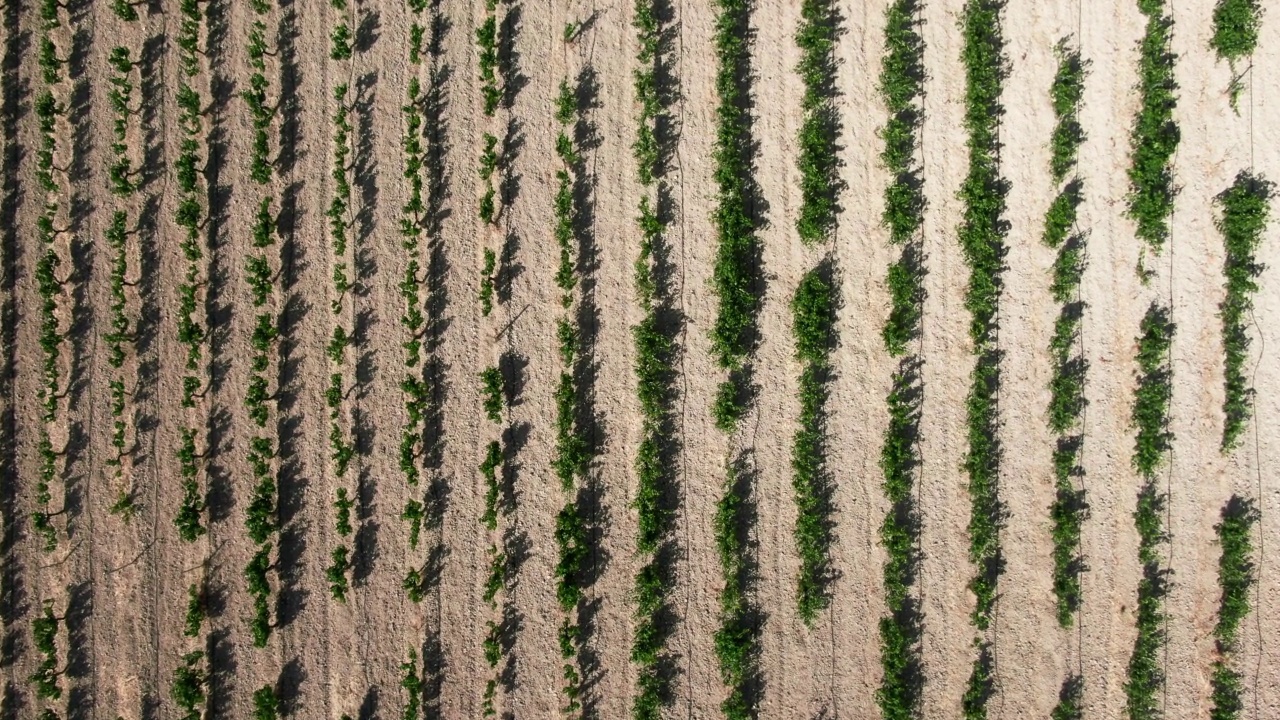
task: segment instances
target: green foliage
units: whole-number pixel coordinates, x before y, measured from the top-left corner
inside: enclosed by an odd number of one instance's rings
[[[493,298],[495,286],[496,254],[492,249],[484,248],[484,260],[481,278],[479,297],[483,315],[487,317],[493,309]]]
[[[502,459],[501,447],[498,441],[491,441],[487,447],[485,459],[480,466],[480,470],[486,481],[486,492],[485,511],[482,517],[482,522],[488,529],[492,530],[496,528],[496,521],[500,488],[497,477],[497,468],[501,465]]]
[[[205,507],[205,502],[200,490],[197,462],[204,457],[196,452],[194,431],[188,428],[181,428],[181,442],[177,456],[179,461],[183,499],[174,521],[180,536],[185,542],[193,542],[207,532],[200,522],[201,514]]]
[[[675,512],[670,499],[675,490],[677,467],[672,451],[678,441],[671,417],[676,394],[673,370],[679,350],[673,334],[676,323],[664,323],[662,313],[671,303],[669,289],[656,281],[662,271],[664,221],[656,214],[647,192],[640,197],[637,225],[640,232],[639,252],[634,264],[633,282],[645,315],[632,329],[636,391],[642,414],[642,436],[635,455],[636,495],[633,503],[638,519],[636,548],[643,564],[635,574],[631,660],[638,668],[631,708],[632,720],[660,720],[662,708],[671,701],[669,675],[661,670],[666,652],[665,607],[675,575],[668,571],[663,549],[670,546]],[[639,47],[632,82],[640,109],[633,151],[637,164],[637,178],[643,187],[651,186],[662,172],[657,126],[666,121],[665,98],[659,96],[657,72],[669,62],[668,51],[660,39],[665,25],[659,18],[655,0],[635,0],[632,21]],[[561,642],[566,659],[575,654],[572,643]],[[667,191],[665,183],[658,184],[658,199]]]
[[[1223,237],[1226,251],[1224,270],[1226,294],[1219,307],[1225,356],[1224,365],[1225,398],[1223,408],[1225,419],[1221,447],[1223,453],[1235,449],[1252,413],[1253,391],[1245,374],[1250,338],[1247,330],[1253,308],[1253,295],[1260,289],[1257,280],[1263,268],[1256,258],[1270,213],[1270,202],[1274,192],[1274,184],[1248,170],[1238,173],[1233,185],[1217,196],[1216,201],[1222,211],[1215,224]]]
[[[499,368],[494,365],[483,370],[480,374],[480,378],[482,385],[483,407],[489,420],[495,423],[501,423],[503,410],[505,406],[505,395],[506,391],[504,378]]]
[[[489,570],[484,585],[482,596],[483,600],[491,606],[495,606],[495,599],[497,595],[505,586],[505,581],[508,573],[507,558],[506,554],[500,552],[492,545],[489,549],[490,556]]]
[[[476,40],[479,51],[479,66],[484,115],[492,117],[498,106],[502,94],[497,83],[498,54],[497,49],[497,18],[491,7],[484,20],[476,30]]]
[[[576,503],[570,501],[557,514],[554,536],[558,550],[558,559],[555,569],[555,575],[557,579],[556,594],[561,609],[566,612],[574,608],[581,599],[583,590],[579,580],[589,558],[588,527]]]
[[[406,692],[406,702],[401,715],[402,720],[420,720],[420,712],[425,684],[417,669],[418,656],[416,651],[411,649],[408,654],[408,660],[400,665],[401,678],[399,684]]]
[[[281,703],[274,689],[269,685],[265,685],[254,692],[252,697],[254,708],[253,720],[277,720],[281,711]]]
[[[128,2],[128,0],[112,0],[111,5],[112,11],[121,21],[132,22],[138,20],[138,15],[135,4]]]
[[[349,549],[345,545],[340,545],[331,552],[331,564],[325,568],[325,578],[328,583],[332,598],[340,602],[345,602],[347,593],[349,589],[349,579],[346,574],[350,568]]]
[[[203,623],[207,616],[207,611],[205,593],[200,585],[193,583],[189,587],[187,609],[185,618],[183,635],[187,637],[198,637]]]
[[[352,527],[350,521],[350,516],[351,510],[354,506],[354,500],[350,498],[346,488],[341,487],[336,490],[336,498],[334,502],[334,506],[336,511],[336,530],[341,537],[348,537],[352,532]]]
[[[1235,650],[1238,631],[1240,624],[1250,611],[1250,593],[1257,580],[1252,535],[1252,529],[1262,517],[1254,502],[1250,499],[1233,496],[1223,508],[1220,522],[1214,527],[1222,550],[1218,570],[1218,580],[1221,591],[1218,620],[1215,626],[1214,633],[1219,653],[1226,654]]]
[[[975,645],[978,649],[979,653],[973,664],[972,668],[962,700],[962,717],[966,720],[987,720],[987,704],[995,689],[991,653],[989,644],[975,640]]]
[[[1146,31],[1140,45],[1139,82],[1138,88],[1141,104],[1131,132],[1131,166],[1128,172],[1130,184],[1127,213],[1137,224],[1137,236],[1158,254],[1169,236],[1169,225],[1176,189],[1174,185],[1172,162],[1180,140],[1180,131],[1174,118],[1177,84],[1174,74],[1175,54],[1170,51],[1173,23],[1163,0],[1139,0],[1139,7],[1147,17]]]
[[[1083,720],[1084,715],[1083,696],[1083,682],[1079,675],[1070,675],[1063,684],[1059,696],[1059,701],[1051,713],[1050,720]]]
[[[276,497],[276,487],[271,472],[270,462],[274,457],[271,441],[262,437],[253,437],[250,442],[248,462],[253,471],[256,484],[246,514],[246,528],[255,543],[264,543],[269,535],[277,530],[275,514]]]
[[[796,69],[804,84],[805,90],[802,102],[803,118],[798,137],[801,201],[796,227],[800,239],[806,243],[822,242],[829,239],[835,228],[839,209],[838,196],[842,186],[838,173],[839,164],[837,138],[840,131],[839,114],[834,102],[837,96],[834,51],[841,31],[837,9],[833,0],[803,0],[800,10],[802,19],[795,40],[803,55]]]
[[[349,26],[344,22],[336,25],[333,29],[330,38],[331,42],[330,59],[337,61],[350,60],[353,52],[354,37]]]

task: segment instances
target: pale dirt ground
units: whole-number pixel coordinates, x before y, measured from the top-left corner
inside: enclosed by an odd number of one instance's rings
[[[554,171],[552,99],[561,78],[590,64],[597,74],[599,147],[593,151],[599,375],[595,399],[605,436],[597,473],[605,491],[594,644],[600,665],[590,688],[600,718],[625,717],[635,675],[628,663],[634,520],[631,460],[639,435],[629,327],[640,317],[630,281],[636,247],[631,72],[635,50],[629,2],[523,2],[516,44],[525,84],[512,108],[490,122],[479,111],[473,36],[484,2],[447,2],[449,214],[444,229],[448,305],[441,357],[447,372],[443,474],[449,490],[443,526],[412,552],[398,514],[408,497],[394,456],[402,421],[398,282],[405,262],[394,227],[404,195],[399,149],[408,13],[399,3],[365,3],[373,38],[351,70],[371,108],[352,115],[371,145],[367,293],[354,299],[357,313],[367,313],[366,381],[352,402],[373,428],[362,473],[358,537],[368,556],[347,606],[329,601],[322,576],[334,538],[324,390],[330,262],[323,211],[329,196],[331,86],[348,72],[327,59],[330,6],[310,0],[273,11],[297,17],[297,158],[266,191],[297,204],[288,303],[292,317],[289,401],[278,414],[295,465],[283,488],[289,556],[282,570],[284,623],[264,651],[250,646],[241,569],[252,552],[241,530],[250,477],[242,459],[250,431],[242,400],[251,316],[241,269],[258,189],[247,180],[247,110],[235,97],[213,115],[227,145],[219,182],[229,197],[214,266],[225,275],[215,351],[229,373],[197,412],[219,415],[227,431],[210,467],[219,501],[209,537],[187,546],[175,536],[178,366],[171,289],[183,266],[170,217],[176,197],[162,177],[147,189],[159,198],[157,329],[134,366],[156,374],[159,384],[136,400],[145,422],[135,469],[144,509],[129,527],[106,511],[114,498],[106,468],[109,412],[99,333],[106,319],[107,253],[101,243],[89,256],[83,390],[73,393],[67,417],[89,437],[69,468],[85,504],[57,555],[43,556],[28,533],[16,547],[16,661],[7,667],[6,717],[31,717],[29,621],[45,596],[66,605],[68,584],[92,609],[72,622],[81,651],[66,682],[76,717],[169,717],[168,685],[180,654],[200,645],[180,635],[186,589],[205,561],[222,610],[212,621],[218,662],[229,674],[214,688],[217,717],[245,717],[253,690],[280,677],[296,718],[397,717],[403,700],[396,666],[437,633],[444,660],[441,717],[476,717],[488,670],[479,646],[492,613],[479,599],[489,535],[478,523],[484,491],[476,467],[495,428],[480,415],[475,372],[510,348],[527,357],[526,384],[511,419],[532,426],[519,460],[517,512],[509,520],[531,543],[511,598],[522,620],[513,649],[515,685],[499,706],[519,718],[553,717],[560,704],[551,529],[564,499],[549,469],[556,376],[554,246],[550,233]],[[1003,136],[1011,229],[1002,324],[1007,572],[995,636],[998,686],[993,718],[1046,717],[1067,671],[1083,672],[1089,717],[1121,713],[1138,569],[1131,516],[1138,480],[1129,467],[1134,336],[1148,302],[1172,299],[1178,332],[1174,347],[1176,445],[1168,476],[1171,566],[1167,717],[1205,715],[1217,593],[1213,524],[1232,491],[1261,500],[1259,605],[1240,649],[1249,689],[1247,718],[1280,715],[1277,576],[1266,553],[1280,546],[1280,489],[1270,477],[1278,455],[1280,289],[1269,269],[1256,305],[1257,419],[1244,447],[1228,459],[1219,454],[1222,355],[1217,317],[1222,251],[1210,200],[1247,164],[1280,179],[1280,82],[1273,72],[1254,75],[1239,118],[1226,104],[1227,69],[1207,51],[1212,1],[1196,0],[1175,6],[1181,129],[1174,239],[1146,288],[1133,273],[1140,249],[1122,212],[1140,16],[1132,3],[1083,10],[1077,3],[1010,4],[1004,18],[1012,71],[1006,85]],[[882,608],[877,530],[885,508],[877,464],[891,364],[880,347],[879,328],[888,302],[881,278],[891,257],[878,221],[884,184],[875,129],[884,117],[873,91],[882,41],[883,4],[844,2],[840,60],[844,209],[834,246],[844,300],[831,403],[831,464],[837,479],[834,601],[830,612],[808,631],[794,613],[790,443],[796,412],[788,301],[798,279],[825,251],[800,247],[792,230],[798,199],[794,136],[799,126],[795,2],[761,0],[753,17],[756,115],[767,290],[757,367],[763,393],[736,444],[756,449],[763,685],[762,717],[872,717],[879,672],[876,623]],[[954,194],[965,170],[958,0],[924,6],[928,92],[923,139],[928,264],[920,504],[924,519],[925,717],[956,717],[971,661],[962,421],[970,359],[961,294],[966,275],[954,234],[961,208]],[[708,355],[713,190],[709,154],[714,135],[713,13],[706,2],[676,1],[680,139],[672,173],[678,208],[671,235],[686,326],[681,364],[683,461],[677,630],[671,641],[681,666],[671,716],[715,717],[722,692],[711,646],[719,578],[710,525],[729,445],[706,413],[719,376]],[[1093,66],[1084,101],[1083,226],[1090,230],[1085,347],[1090,363],[1085,464],[1092,515],[1085,527],[1085,597],[1078,630],[1062,631],[1054,623],[1049,571],[1050,436],[1043,423],[1054,305],[1046,289],[1052,254],[1039,243],[1040,220],[1053,191],[1046,168],[1054,42],[1074,31]],[[512,302],[481,319],[475,297],[482,248],[501,240],[475,218],[481,185],[472,168],[485,130],[501,136],[509,116],[520,124],[519,194],[503,228],[521,239]],[[103,91],[109,47],[174,34],[177,9],[165,4],[128,27],[97,2],[80,23],[88,32],[87,176],[74,185],[92,206],[79,236],[98,239],[116,202],[104,189],[110,120]],[[17,249],[17,327],[18,511],[31,510],[36,386],[35,246],[24,231]],[[229,27],[212,70],[232,83],[245,79],[248,6],[216,2]],[[438,590],[418,607],[404,598],[399,578],[439,540],[447,549]],[[172,93],[156,87],[155,143],[167,168],[178,133]],[[1274,68],[1280,60],[1279,8],[1270,5],[1256,64]],[[596,11],[597,21],[576,46],[564,48],[559,28]],[[171,47],[154,64],[165,89],[177,86],[176,55]],[[19,228],[32,227],[39,201],[26,190],[18,208]],[[1270,226],[1262,261],[1280,265],[1280,224]],[[29,150],[37,137],[28,113],[15,140]],[[21,186],[34,187],[30,162],[23,161]],[[32,88],[34,65],[24,59],[20,76]],[[30,35],[36,19],[27,7],[20,28]],[[279,89],[279,57],[267,75]]]

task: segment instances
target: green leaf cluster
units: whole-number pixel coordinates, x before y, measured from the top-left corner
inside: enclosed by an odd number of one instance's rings
[[[713,154],[717,199],[712,218],[717,242],[712,282],[718,301],[717,314],[710,334],[713,354],[722,370],[740,371],[753,347],[761,298],[759,274],[760,248],[753,209],[754,182],[753,149],[750,110],[750,0],[715,0],[716,20],[713,38],[718,62],[716,81],[718,100],[716,111],[717,134]],[[713,412],[719,428],[731,431],[747,408],[750,377],[739,371],[721,386]]]

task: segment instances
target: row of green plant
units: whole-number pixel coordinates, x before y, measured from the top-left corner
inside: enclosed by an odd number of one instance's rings
[[[1046,213],[1042,242],[1057,252],[1052,271],[1051,293],[1061,306],[1049,346],[1054,372],[1049,384],[1048,428],[1055,434],[1054,467],[1055,498],[1049,509],[1053,528],[1053,587],[1057,604],[1057,618],[1061,627],[1070,627],[1081,600],[1081,574],[1083,562],[1080,550],[1081,531],[1088,509],[1083,488],[1078,488],[1076,478],[1084,472],[1080,464],[1083,436],[1080,425],[1085,406],[1084,386],[1088,364],[1080,348],[1080,331],[1084,307],[1079,291],[1085,253],[1085,234],[1076,229],[1078,210],[1083,198],[1082,182],[1078,176],[1067,177],[1076,167],[1079,147],[1085,137],[1078,117],[1089,62],[1065,38],[1057,45],[1058,67],[1050,92],[1056,121],[1051,140],[1051,172],[1060,189]]]
[[[838,199],[842,184],[838,174],[839,165],[837,140],[840,129],[839,115],[835,105],[837,95],[834,50],[840,33],[839,14],[832,0],[803,0],[800,7],[801,21],[794,40],[803,54],[796,69],[804,85],[802,104],[803,118],[798,137],[798,164],[800,172],[801,203],[796,221],[796,229],[801,240],[808,244],[827,241],[835,230],[839,208]]]
[[[920,457],[915,441],[919,426],[918,385],[909,344],[919,337],[924,297],[924,273],[920,251],[920,231],[924,216],[924,192],[918,157],[920,124],[924,111],[924,39],[920,34],[919,4],[914,0],[895,0],[884,11],[884,50],[877,87],[888,116],[879,134],[884,145],[880,158],[891,178],[885,189],[881,222],[888,230],[888,240],[898,253],[885,274],[891,305],[880,333],[886,352],[901,361],[885,399],[888,415],[879,461],[884,495],[890,504],[879,529],[879,540],[887,556],[882,570],[886,611],[879,622],[882,679],[875,698],[884,720],[912,720],[919,716],[921,680],[919,608],[913,588],[920,561],[918,512],[915,506],[915,479]]]
[[[1243,78],[1252,68],[1251,58],[1257,45],[1261,21],[1261,3],[1257,0],[1218,0],[1213,11],[1213,33],[1210,42],[1218,57],[1228,62],[1232,76],[1228,88],[1229,101],[1233,109],[1238,113],[1238,99],[1244,88]],[[1237,65],[1243,58],[1250,58],[1250,66],[1240,71]]]
[[[791,303],[793,317],[792,328],[796,358],[803,366],[799,381],[800,417],[792,448],[792,482],[797,515],[794,537],[800,561],[796,587],[797,610],[802,620],[811,627],[819,612],[830,605],[831,545],[833,540],[831,526],[831,476],[827,468],[826,403],[829,392],[827,388],[833,370],[829,357],[836,340],[838,291],[831,262],[826,262],[811,270],[801,279]]]
[[[960,21],[963,38],[962,60],[965,67],[965,126],[967,133],[968,171],[958,196],[965,206],[958,232],[961,248],[970,273],[964,303],[970,314],[969,332],[975,361],[966,402],[967,449],[963,463],[971,502],[968,556],[976,571],[968,584],[976,602],[970,620],[980,634],[975,640],[977,653],[962,706],[965,720],[986,718],[986,707],[994,682],[988,642],[981,637],[990,629],[998,596],[998,581],[1004,567],[999,535],[1004,520],[999,494],[1000,463],[998,390],[1000,381],[998,326],[1007,223],[1003,217],[1007,183],[1001,175],[999,130],[1003,111],[1001,95],[1009,64],[1004,51],[1001,12],[1003,3],[998,0],[967,0]]]
[[[203,399],[204,385],[199,366],[206,337],[200,299],[207,280],[201,235],[206,229],[205,207],[207,200],[202,184],[204,168],[201,155],[204,144],[203,116],[205,111],[201,94],[193,85],[201,73],[199,33],[204,19],[200,4],[192,0],[184,0],[179,4],[180,16],[176,42],[180,71],[176,96],[180,134],[173,172],[178,191],[178,202],[174,214],[175,224],[183,231],[179,245],[186,265],[178,289],[177,337],[187,348],[183,371],[181,404],[184,413],[177,452],[183,499],[173,521],[183,542],[194,542],[208,531],[201,520],[207,505],[201,483],[204,453],[197,448],[203,445],[204,417],[196,408],[198,399]],[[189,654],[184,657],[184,668],[189,657],[192,671],[184,676],[183,698],[196,698],[195,689],[203,688],[204,676],[196,674],[195,664],[200,660]],[[186,713],[195,712],[193,703]],[[250,255],[250,266],[256,257]]]
[[[1169,569],[1162,564],[1160,547],[1169,540],[1163,521],[1167,497],[1159,490],[1157,474],[1174,438],[1168,427],[1172,388],[1170,352],[1175,329],[1167,309],[1153,303],[1140,323],[1141,334],[1137,339],[1139,372],[1131,419],[1137,431],[1132,463],[1144,481],[1138,494],[1134,519],[1139,538],[1139,556],[1143,574],[1138,586],[1136,616],[1137,634],[1129,662],[1125,686],[1127,712],[1130,720],[1146,720],[1160,717],[1160,701],[1165,677],[1162,648],[1166,642],[1164,600],[1167,590]]]
[[[825,407],[832,367],[827,359],[835,338],[835,313],[837,300],[832,283],[833,266],[828,260],[804,275],[791,302],[796,359],[803,364],[799,391],[801,412],[792,450],[793,491],[798,513],[794,536],[801,563],[797,577],[796,598],[800,618],[811,627],[819,612],[829,606],[830,554],[830,477],[825,465],[826,446]],[[801,5],[801,21],[794,38],[802,54],[796,69],[805,87],[801,105],[803,119],[798,135],[801,202],[795,226],[802,243],[813,244],[830,240],[838,222],[840,181],[837,138],[841,124],[835,101],[837,97],[834,50],[840,31],[840,15],[832,0],[805,0]]]
[[[1173,21],[1165,0],[1138,0],[1138,7],[1146,17],[1146,29],[1140,44],[1139,79],[1138,90],[1141,103],[1131,133],[1131,166],[1128,171],[1130,186],[1127,202],[1127,214],[1137,223],[1137,235],[1154,253],[1159,254],[1168,238],[1176,188],[1174,183],[1172,162],[1180,140],[1180,130],[1174,118],[1177,84],[1174,74],[1175,55],[1171,50]],[[1140,270],[1145,280],[1148,276],[1145,270]]]
[[[750,533],[755,521],[754,507],[750,499],[750,480],[752,471],[744,454],[730,461],[726,467],[724,491],[717,504],[713,525],[714,536],[723,584],[719,599],[719,625],[714,634],[713,641],[721,679],[729,692],[719,707],[725,720],[750,720],[757,717],[758,705],[759,656],[761,651],[759,614],[753,603],[755,564]]]
[[[637,177],[644,189],[639,200],[637,224],[640,235],[639,250],[634,264],[633,282],[644,316],[632,329],[635,357],[636,392],[642,414],[642,434],[634,460],[637,488],[633,503],[638,517],[636,548],[642,562],[633,580],[634,626],[630,657],[638,669],[631,709],[633,720],[659,720],[663,708],[671,702],[670,675],[662,669],[674,660],[667,646],[670,597],[675,579],[668,558],[672,553],[675,513],[673,505],[677,471],[671,448],[678,442],[673,417],[675,362],[679,351],[669,323],[663,323],[672,302],[670,290],[663,276],[665,219],[654,210],[670,191],[665,179],[659,138],[660,128],[669,122],[666,97],[659,88],[659,73],[671,72],[670,54],[662,36],[672,25],[661,16],[655,0],[635,0],[632,24],[638,41],[637,69],[633,71],[633,86],[640,109],[636,117],[637,133],[632,147],[637,166]]]
[[[209,694],[208,687],[211,671],[207,655],[203,650],[196,649],[183,653],[170,684],[170,697],[179,708],[181,720],[200,720],[206,714]],[[189,584],[187,608],[184,624],[183,637],[200,639],[203,625],[208,613],[206,582],[203,578],[200,582]],[[201,646],[207,646],[209,638],[201,638]]]
[[[428,101],[417,73],[422,62],[423,40],[426,28],[418,22],[427,2],[411,0],[408,8],[414,13],[408,52],[413,74],[409,80],[405,104],[401,108],[404,125],[402,144],[405,165],[403,175],[408,185],[408,198],[401,208],[400,231],[402,248],[405,254],[405,270],[399,289],[404,305],[401,324],[406,336],[403,343],[405,374],[401,387],[406,418],[400,434],[399,467],[409,488],[418,489],[421,475],[419,463],[425,449],[424,426],[431,399],[431,389],[422,373],[426,366],[423,360],[424,336],[428,331],[424,305],[425,280],[421,258],[427,210],[424,173],[426,160],[425,133],[434,131],[424,123],[424,106]],[[409,549],[417,550],[426,513],[426,504],[412,496],[406,503],[399,517],[409,525]],[[426,594],[425,570],[412,562],[402,581],[402,587],[412,602],[420,602]],[[433,8],[430,21],[433,28],[440,20],[438,8]],[[430,69],[433,84],[439,69],[434,63]]]
[[[716,80],[718,100],[716,111],[717,134],[713,152],[716,204],[712,217],[717,241],[712,284],[718,301],[717,314],[710,334],[713,355],[719,367],[730,375],[720,384],[712,411],[718,428],[731,432],[748,408],[752,383],[747,367],[755,342],[757,316],[762,302],[759,273],[760,242],[756,233],[757,220],[753,213],[755,187],[750,107],[750,0],[715,0],[716,22],[713,38],[718,61]]]
[[[251,242],[253,249],[246,260],[245,274],[255,309],[255,319],[250,338],[251,354],[250,378],[245,401],[249,416],[254,425],[246,459],[253,476],[253,491],[246,509],[245,527],[257,548],[244,573],[254,608],[249,624],[254,646],[264,648],[272,630],[269,598],[272,593],[267,574],[275,568],[271,560],[272,538],[279,533],[276,473],[276,433],[267,431],[270,409],[276,398],[267,375],[277,354],[279,339],[279,326],[276,294],[280,263],[276,247],[277,221],[273,211],[274,197],[263,192],[254,217]],[[267,102],[266,58],[276,55],[265,46],[266,19],[273,7],[269,0],[252,0],[251,5],[255,15],[247,40],[249,65],[252,71],[248,88],[240,95],[251,112],[254,136],[251,152],[250,178],[259,186],[268,185],[276,170],[269,159],[270,135],[276,108]]]
[[[1225,296],[1219,306],[1224,350],[1224,424],[1221,446],[1222,452],[1230,452],[1238,446],[1243,432],[1252,414],[1253,391],[1245,371],[1250,341],[1248,326],[1252,321],[1253,296],[1259,289],[1258,279],[1264,267],[1256,258],[1270,214],[1270,202],[1274,194],[1274,183],[1245,169],[1238,173],[1232,185],[1217,196],[1216,202],[1222,211],[1215,223],[1224,240],[1226,255],[1224,264]]]
[[[1244,708],[1242,675],[1234,666],[1240,624],[1251,610],[1250,594],[1257,580],[1252,532],[1261,515],[1252,499],[1232,496],[1222,509],[1221,520],[1215,527],[1221,551],[1218,574],[1219,587],[1221,592],[1218,617],[1213,631],[1217,653],[1211,677],[1211,699],[1214,706],[1209,716],[1215,720],[1237,720]]]
[[[351,158],[354,151],[353,127],[350,120],[349,83],[339,82],[333,89],[334,102],[331,169],[332,193],[327,210],[332,267],[331,274],[331,309],[334,319],[331,337],[326,349],[330,364],[330,382],[325,394],[329,417],[330,458],[334,475],[341,484],[356,456],[354,430],[350,416],[344,419],[344,406],[350,391],[347,385],[348,348],[355,344],[354,332],[348,330],[354,315],[354,299],[352,250],[355,244],[352,235],[352,197],[351,176],[354,169]],[[335,528],[339,539],[330,554],[330,564],[324,569],[332,599],[345,603],[350,588],[351,550],[347,540],[353,533],[350,516],[353,505],[352,492],[344,485],[335,490]],[[346,0],[331,0],[331,7],[341,13],[331,33],[331,59],[340,65],[338,75],[352,75],[351,62],[353,47],[347,13],[349,9]]]
[[[499,0],[486,0],[486,18],[476,30],[476,39],[484,116],[492,118],[498,108],[503,92],[499,85],[498,29],[500,24]],[[484,146],[478,160],[478,171],[486,186],[478,208],[479,217],[487,224],[493,224],[497,222],[496,191],[493,177],[498,165],[497,137],[486,131],[483,135]],[[492,312],[496,267],[496,252],[487,246],[484,250],[484,257],[479,296],[483,315],[487,316]]]
[[[879,461],[883,492],[890,505],[879,528],[880,543],[887,555],[882,570],[886,610],[878,624],[882,678],[875,699],[884,720],[912,720],[918,716],[921,690],[920,629],[917,600],[913,588],[920,558],[918,538],[919,521],[914,496],[917,467],[918,387],[910,345],[919,336],[924,296],[920,238],[925,201],[918,157],[919,128],[923,118],[924,44],[920,29],[919,5],[916,0],[894,0],[885,10],[884,49],[878,79],[878,90],[887,112],[887,121],[878,133],[884,144],[880,157],[891,178],[885,190],[881,222],[889,231],[889,243],[898,253],[885,274],[891,304],[880,333],[887,353],[901,361],[886,399],[889,420],[885,429]]]
[[[71,281],[73,273],[60,269],[63,262],[58,246],[58,239],[71,234],[71,228],[60,226],[61,208],[65,205],[62,186],[54,174],[65,172],[56,162],[60,130],[58,120],[66,114],[66,105],[57,99],[68,92],[61,85],[64,60],[60,60],[54,34],[62,24],[60,11],[64,7],[56,3],[43,3],[41,9],[39,62],[44,86],[37,94],[33,107],[39,127],[40,141],[36,154],[38,183],[45,196],[37,225],[41,248],[37,259],[35,277],[40,300],[41,383],[37,393],[41,414],[38,444],[40,464],[35,496],[36,508],[32,513],[32,527],[43,540],[42,549],[46,552],[57,550],[58,538],[53,519],[67,511],[66,507],[55,511],[51,508],[53,484],[62,475],[59,466],[65,452],[53,450],[52,433],[59,417],[60,400],[63,396],[61,361],[63,342],[66,338],[57,316],[62,302],[70,301],[64,286]]]
[[[555,573],[557,581],[556,592],[563,618],[559,632],[565,704],[561,711],[573,718],[581,709],[582,676],[576,661],[584,639],[577,615],[584,591],[583,572],[589,559],[588,521],[578,501],[579,481],[585,482],[590,460],[585,427],[578,421],[582,400],[577,379],[580,356],[580,328],[575,310],[575,291],[580,285],[581,278],[577,258],[579,235],[576,229],[578,209],[574,189],[583,180],[584,160],[573,138],[584,119],[578,100],[577,88],[562,78],[555,108],[555,116],[561,127],[555,144],[562,166],[556,170],[557,188],[554,198],[554,233],[559,251],[559,262],[555,277],[564,314],[556,320],[561,366],[555,397],[556,429],[552,467],[567,498],[556,518],[554,536],[558,552]]]
[[[718,428],[731,433],[750,405],[752,390],[749,363],[755,345],[756,323],[761,301],[759,270],[760,248],[752,202],[755,188],[750,109],[751,76],[751,0],[716,0],[713,40],[716,52],[716,139],[713,151],[716,203],[712,216],[717,244],[712,286],[718,300],[717,315],[710,334],[713,358],[728,377],[721,382],[711,411]],[[720,705],[726,720],[745,720],[756,716],[760,642],[759,621],[753,603],[754,554],[748,537],[753,522],[747,451],[727,461],[722,495],[718,503],[713,530],[724,583],[719,596],[719,624],[714,637],[718,668],[728,694]]]
[[[128,408],[125,371],[126,347],[134,341],[126,288],[138,283],[130,278],[129,221],[130,200],[141,188],[141,167],[135,168],[128,141],[130,122],[138,113],[134,96],[134,73],[138,66],[127,47],[117,45],[109,54],[108,63],[113,69],[108,97],[113,113],[112,151],[113,159],[108,167],[109,190],[116,196],[118,204],[109,227],[104,235],[110,250],[110,286],[109,329],[105,336],[108,363],[114,374],[109,381],[112,398],[110,409],[112,414],[111,443],[116,455],[107,460],[117,487],[117,498],[109,510],[128,521],[136,510],[131,472],[129,483],[122,483],[126,472],[127,437],[131,423],[126,414]]]

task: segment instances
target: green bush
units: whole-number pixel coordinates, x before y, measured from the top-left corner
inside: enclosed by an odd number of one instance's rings
[[[1256,258],[1270,213],[1270,201],[1274,193],[1274,184],[1246,170],[1238,173],[1234,183],[1215,198],[1222,212],[1215,223],[1224,240],[1226,255],[1224,270],[1226,295],[1219,307],[1225,356],[1224,365],[1225,398],[1223,408],[1225,418],[1221,447],[1224,453],[1236,448],[1252,412],[1253,391],[1245,372],[1250,340],[1247,330],[1253,308],[1252,296],[1260,289],[1257,280],[1263,268]]]

